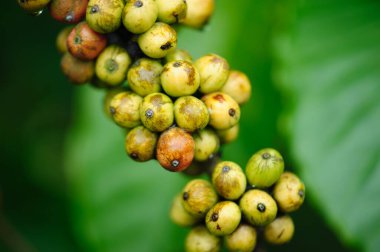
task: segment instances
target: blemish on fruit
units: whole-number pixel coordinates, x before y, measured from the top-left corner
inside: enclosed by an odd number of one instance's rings
[[[266,152],[262,154],[262,158],[267,160],[268,159],[272,156],[267,152]]]
[[[176,158],[174,161],[173,159],[171,163],[172,167],[178,167],[180,163],[178,159],[177,161]]]
[[[90,10],[90,14],[94,14],[98,12],[100,11],[98,10],[100,10],[98,5],[93,5],[95,6],[92,6]]]
[[[154,113],[152,109],[148,109],[145,113],[145,116],[148,118],[152,118],[154,114]]]
[[[188,192],[184,192],[183,195],[183,200],[185,200],[185,201],[189,199],[189,195]]]
[[[223,103],[225,100],[223,96],[224,95],[218,94],[214,96],[213,95],[213,99],[217,100],[218,102]]]
[[[114,107],[110,107],[110,112],[113,116],[116,112],[116,109]]]
[[[263,203],[259,203],[257,206],[257,210],[262,213],[265,212],[266,208],[264,204]]]
[[[236,113],[235,109],[231,108],[231,110],[230,108],[228,112],[231,117],[233,117]]]
[[[163,45],[161,45],[160,49],[163,50],[167,50],[171,48],[172,47],[172,43],[169,41]]]
[[[211,216],[211,221],[216,222],[218,219],[219,218],[218,213],[213,213]]]
[[[143,6],[143,2],[139,1],[136,1],[134,4],[135,7],[139,8]]]

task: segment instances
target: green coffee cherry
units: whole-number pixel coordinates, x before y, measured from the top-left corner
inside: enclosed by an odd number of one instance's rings
[[[137,126],[141,124],[139,111],[143,98],[138,95],[132,92],[127,91],[118,94],[113,97],[110,103],[110,112],[115,123],[122,127],[128,128],[132,128]]]
[[[271,223],[265,227],[264,231],[264,235],[265,239],[267,242],[272,244],[279,245],[284,244],[288,242],[292,239],[294,232],[295,229],[293,221],[291,217],[287,215],[276,218],[272,223]]]
[[[230,143],[234,141],[238,138],[239,132],[239,124],[236,124],[236,125],[228,129],[224,130],[218,130],[216,131],[220,140],[221,143],[226,144]]]
[[[86,20],[89,26],[95,31],[101,33],[110,33],[118,29],[121,23],[121,19],[122,13],[124,6],[123,0],[89,0],[86,12]]]
[[[249,99],[251,95],[251,84],[247,76],[243,73],[239,71],[234,70],[230,72],[229,76],[226,82],[223,86],[220,91],[225,93],[231,96],[239,105],[247,102]]]
[[[173,104],[171,99],[167,95],[160,93],[153,93],[144,97],[140,110],[140,114],[141,120],[144,126],[150,130],[156,132],[161,132],[165,130],[171,126],[174,121]]]
[[[244,173],[240,166],[236,163],[227,161],[219,162],[215,168],[212,174],[212,183],[215,189],[219,195],[226,199],[231,200],[238,200],[245,191],[246,187],[246,178]]]
[[[162,65],[158,61],[145,58],[143,58],[136,61],[128,71],[127,77],[129,86],[133,91],[142,96],[145,96],[149,94],[159,92],[161,88],[160,81],[160,75],[162,71]]]
[[[194,227],[189,233],[186,238],[185,243],[185,251],[188,252],[219,252],[221,249],[221,241],[218,237],[211,234],[205,226],[201,225]]]
[[[238,227],[233,233],[227,236],[225,236],[225,243],[228,250],[228,251],[233,252],[251,252],[255,250],[257,239],[257,233],[255,229],[251,226],[247,224],[241,223]]]
[[[114,96],[116,96],[118,94],[126,91],[125,88],[119,87],[117,88],[116,88],[108,90],[107,91],[103,101],[104,107],[104,111],[108,117],[112,119],[112,115],[110,109],[110,104]]]
[[[131,63],[131,59],[129,55],[125,49],[116,45],[112,45],[105,48],[99,56],[96,62],[96,74],[98,78],[111,86],[115,86],[121,84],[126,78],[128,68]]]
[[[173,50],[166,55],[165,58],[165,63],[167,63],[173,61],[181,61],[179,60],[186,61],[192,63],[192,56],[186,51],[182,49],[178,49],[178,48],[174,50]]]
[[[174,114],[175,120],[178,126],[184,129],[189,132],[191,132],[202,129],[206,127],[209,121],[209,113],[204,103],[200,100],[192,96],[184,96],[177,99],[174,104]]]
[[[231,201],[220,201],[213,207],[209,210],[206,216],[206,225],[208,229],[212,234],[220,236],[222,235],[226,235],[230,234],[235,231],[239,224],[241,219],[241,212],[237,204]]]
[[[36,13],[41,11],[49,4],[51,0],[17,0],[18,3],[20,7],[24,9],[26,11],[32,13]]]
[[[200,76],[200,91],[206,94],[214,92],[220,90],[227,80],[229,73],[229,65],[227,61],[223,58],[215,54],[210,54],[200,58],[194,63],[199,72]]]
[[[208,21],[214,10],[215,5],[214,0],[186,0],[187,4],[187,9],[186,16],[182,23],[188,26],[199,29],[203,27]]]
[[[183,195],[179,194],[174,198],[170,211],[170,217],[173,222],[178,225],[184,227],[189,227],[194,225],[200,221],[200,218],[190,214],[185,210],[182,204],[182,196]]]
[[[168,24],[177,23],[181,21],[185,18],[186,14],[187,7],[186,0],[156,0],[156,2],[158,6],[158,20],[160,21]]]
[[[150,131],[142,126],[137,126],[127,133],[125,141],[125,148],[126,152],[130,157],[136,161],[144,162],[154,158],[155,151],[157,140],[157,134]]]
[[[267,193],[261,190],[254,189],[248,191],[244,193],[241,199],[239,204],[242,212],[246,220],[250,223],[255,226],[264,226],[270,223],[275,219],[277,212],[277,207],[276,203],[272,197]]]
[[[161,22],[157,22],[147,31],[139,36],[138,40],[138,44],[141,50],[148,56],[152,58],[162,58],[166,56],[170,51],[175,50],[177,43],[177,35],[175,30],[169,25]]]
[[[219,139],[214,131],[210,129],[203,129],[194,134],[195,148],[195,157],[194,155],[195,160],[200,161],[205,161],[213,157],[218,151],[220,146]]]
[[[196,68],[190,63],[186,61],[173,61],[175,62],[170,62],[165,65],[163,71],[161,75],[161,83],[163,88],[167,94],[173,97],[178,97],[183,96],[190,95],[196,92],[199,87],[200,79],[199,74]]]
[[[124,25],[127,30],[133,33],[138,34],[145,32],[152,27],[156,20],[158,16],[158,7],[155,0],[131,0],[127,1],[123,10],[122,16],[122,20]]]
[[[248,181],[252,186],[260,188],[264,188],[269,187],[275,183],[280,177],[284,170],[284,162],[282,157],[280,153],[274,149],[270,148],[266,148],[259,151],[254,154],[249,160],[246,166],[246,173]]]
[[[182,203],[186,211],[193,215],[202,217],[206,215],[206,213],[218,202],[218,197],[216,193],[211,184],[207,180],[201,179],[195,179],[189,182],[188,182],[182,192]]]
[[[210,116],[210,120],[209,124],[217,130],[223,130],[228,129],[234,126],[239,123],[240,117],[240,108],[238,104],[231,97],[226,94],[219,92],[215,92],[202,97],[202,100],[205,104],[208,109]]]
[[[290,172],[284,172],[279,179],[275,185],[273,191],[273,195],[281,211],[288,213],[296,210],[303,204],[305,197],[305,187],[303,182],[294,174]]]

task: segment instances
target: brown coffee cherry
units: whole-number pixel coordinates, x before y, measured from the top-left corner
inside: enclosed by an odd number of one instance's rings
[[[122,19],[124,25],[127,30],[133,33],[138,34],[145,32],[152,27],[156,20],[158,16],[158,8],[157,4],[155,0],[131,0],[127,1],[123,10]]]
[[[70,23],[77,23],[79,22],[85,17],[88,0],[52,0],[50,6],[50,12],[52,17],[57,20],[61,22]]]
[[[272,244],[279,245],[285,244],[291,240],[294,234],[295,227],[293,221],[291,217],[287,215],[285,215],[275,219],[274,221],[265,227],[264,232],[264,237],[267,242]]]
[[[108,89],[103,100],[103,102],[104,106],[103,106],[105,114],[110,118],[112,119],[112,115],[110,109],[110,105],[112,100],[114,96],[120,93],[127,91],[124,87],[116,87],[118,88]]]
[[[194,225],[199,222],[201,218],[190,214],[185,210],[182,204],[182,196],[183,195],[179,194],[174,198],[170,211],[170,219],[176,224],[183,227],[189,227]]]
[[[215,6],[214,0],[186,0],[187,4],[187,10],[185,19],[180,23],[182,23],[188,26],[198,29],[203,27],[208,21],[210,17],[213,13]]]
[[[216,134],[212,129],[204,129],[197,131],[198,132],[194,135],[195,147],[195,157],[194,155],[195,160],[200,161],[205,161],[212,158],[219,150],[220,145],[218,136]]]
[[[221,251],[221,242],[220,238],[216,236],[211,234],[205,226],[201,225],[194,227],[189,233],[186,238],[185,243],[185,251],[188,252],[217,252]]]
[[[139,36],[138,40],[138,44],[141,50],[148,56],[152,58],[162,58],[166,56],[170,51],[175,50],[177,43],[177,34],[175,30],[169,25],[161,22],[157,22],[147,31]]]
[[[197,70],[193,65],[193,64],[186,61],[173,61],[175,62],[170,62],[165,65],[161,75],[161,84],[165,92],[169,95],[173,97],[177,97],[189,95],[193,94],[197,91],[199,87],[200,79],[199,74]]]
[[[165,23],[170,24],[181,22],[185,17],[187,8],[186,0],[156,0],[156,2],[158,6],[158,20]]]
[[[174,114],[175,120],[178,126],[184,129],[189,132],[194,132],[192,131],[200,130],[206,127],[209,121],[209,113],[207,108],[204,103],[200,100],[192,96],[184,96],[177,99],[174,104]]]
[[[159,61],[154,60],[146,58],[143,58],[136,61],[131,67],[128,71],[127,77],[128,79],[128,84],[131,89],[138,94],[142,96],[145,96],[149,94],[159,92],[161,88],[160,81],[160,75],[163,68]]]
[[[239,224],[241,219],[241,212],[238,205],[231,201],[223,201],[219,202],[209,210],[206,216],[206,225],[209,231],[213,234],[219,236],[228,235],[235,231]]]
[[[67,39],[67,44],[68,50],[73,56],[82,60],[92,60],[96,58],[106,46],[107,42],[107,38],[103,35],[96,32],[91,29],[86,22],[81,22],[74,27],[70,33]]]
[[[238,124],[240,117],[240,108],[236,101],[232,99],[229,95],[219,92],[215,92],[202,97],[202,100],[205,104],[208,109],[210,116],[210,120],[209,124],[213,127],[218,130],[223,130],[228,129]]]
[[[62,54],[66,53],[68,51],[67,46],[67,39],[69,35],[73,28],[73,26],[70,26],[63,28],[59,33],[56,39],[56,47],[58,51]]]
[[[245,175],[243,171],[239,165],[233,162],[227,161],[219,162],[212,173],[212,183],[215,189],[219,195],[226,199],[231,200],[236,200],[240,198],[245,191],[246,187],[246,179]]]
[[[251,252],[255,250],[257,239],[257,233],[255,229],[251,226],[247,224],[241,223],[238,227],[233,233],[227,236],[225,236],[225,243],[228,250],[228,251],[233,252]]]
[[[136,161],[144,162],[150,160],[154,158],[155,151],[157,140],[157,134],[150,131],[142,126],[138,126],[129,131],[125,140],[125,146],[126,152],[130,157]]]
[[[121,23],[121,19],[122,13],[124,6],[124,0],[89,0],[86,12],[86,20],[88,24],[91,28],[97,32],[102,33],[110,33],[118,29]]]
[[[190,63],[192,63],[192,56],[186,51],[182,49],[178,49],[173,50],[166,55],[165,58],[165,63],[167,63],[173,61],[186,61]]]
[[[194,141],[191,135],[182,129],[177,127],[172,127],[167,130],[160,135],[157,146],[157,159],[161,166],[170,171],[174,172],[178,172],[183,170],[189,167],[194,157]]]
[[[113,119],[115,123],[122,127],[127,128],[133,128],[141,124],[139,111],[143,98],[138,95],[134,93],[129,91],[125,91],[114,96],[111,101],[109,109]]]
[[[198,59],[194,64],[198,70],[200,75],[200,91],[205,94],[215,92],[221,89],[227,80],[229,75],[229,65],[227,61],[223,58],[218,55],[214,54],[208,54]]]
[[[82,61],[74,57],[69,53],[68,52],[63,55],[63,56],[61,60],[61,67],[62,71],[69,79],[72,83],[77,84],[84,84],[90,81],[93,77],[95,72],[94,67],[94,62],[90,61]]]
[[[264,226],[272,222],[275,218],[277,214],[277,206],[274,200],[269,194],[264,191],[257,189],[253,189],[245,192],[240,200],[239,204],[242,212],[246,220],[250,223],[255,226]]]
[[[227,144],[232,142],[236,140],[238,138],[239,132],[239,124],[236,124],[236,125],[228,129],[224,130],[218,130],[216,131],[221,143],[223,144]]]
[[[251,95],[251,84],[247,76],[243,73],[239,71],[233,70],[230,73],[228,78],[226,82],[223,86],[220,91],[229,95],[240,105],[246,103],[249,99]]]
[[[26,11],[32,13],[37,13],[44,9],[50,2],[50,0],[17,0],[18,3],[20,7],[24,9]]]
[[[210,182],[206,180],[202,179],[194,179],[187,183],[185,187],[182,192],[182,203],[186,211],[193,215],[202,217],[206,215],[206,214],[218,201],[218,197],[215,191]]]
[[[281,211],[287,213],[292,212],[298,209],[303,204],[305,197],[305,186],[303,182],[294,174],[290,172],[284,172],[276,183],[273,190],[273,195]]]
[[[143,125],[150,130],[156,132],[161,132],[167,129],[172,125],[174,121],[173,108],[173,104],[171,99],[167,95],[160,93],[153,93],[144,97],[144,99],[140,109],[140,115]]]

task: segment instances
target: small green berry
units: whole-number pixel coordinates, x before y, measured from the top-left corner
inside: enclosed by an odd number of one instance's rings
[[[142,126],[137,126],[127,133],[125,141],[125,146],[126,152],[130,157],[136,161],[144,162],[154,158],[154,152],[156,147],[157,139],[157,134],[150,131]]]
[[[192,56],[186,51],[182,49],[178,49],[178,48],[174,50],[173,50],[166,55],[165,58],[165,63],[167,63],[173,61],[180,61],[178,60],[186,61],[192,63]]]
[[[187,9],[186,16],[182,23],[193,28],[199,29],[203,27],[208,21],[214,10],[215,6],[215,1],[213,0],[186,0],[187,4]]]
[[[146,31],[152,27],[156,20],[158,16],[158,8],[157,4],[155,0],[131,0],[127,1],[123,10],[122,16],[122,20],[124,25],[127,30],[133,33],[138,34],[142,33]]]
[[[204,103],[200,100],[192,96],[185,96],[177,99],[174,104],[174,114],[175,120],[178,126],[184,129],[189,132],[191,132],[202,129],[206,127],[209,121],[209,113]]]
[[[251,226],[247,224],[241,223],[238,227],[233,233],[227,236],[225,236],[225,243],[228,250],[228,251],[233,252],[251,252],[255,250],[257,239],[257,233],[255,229]]]
[[[239,132],[239,124],[236,124],[236,125],[228,129],[222,130],[218,130],[216,131],[220,140],[221,143],[226,144],[230,143],[234,141],[238,138]]]
[[[182,196],[183,195],[179,194],[174,198],[170,211],[170,217],[173,222],[178,225],[184,227],[189,227],[194,225],[200,221],[200,218],[190,214],[185,210],[182,204]]]
[[[158,6],[158,20],[165,23],[170,24],[177,23],[181,21],[185,18],[186,14],[187,7],[186,0],[156,0],[156,2]]]
[[[188,252],[219,252],[221,249],[221,242],[220,238],[216,236],[211,234],[205,226],[201,225],[194,227],[188,234],[185,241],[185,251]]]
[[[101,33],[110,33],[118,29],[121,23],[121,17],[124,6],[124,0],[89,0],[86,12],[86,20],[89,26],[95,31]]]
[[[287,215],[276,218],[272,223],[271,223],[265,227],[264,232],[264,237],[267,242],[273,244],[277,245],[281,245],[286,243],[290,241],[292,239],[294,232],[295,229],[293,221],[291,217]]]
[[[202,129],[197,132],[194,136],[195,146],[195,160],[200,161],[205,161],[213,157],[218,151],[220,146],[219,139],[215,132],[211,129]]]
[[[220,91],[225,93],[231,96],[239,105],[247,102],[249,99],[251,95],[251,84],[247,76],[243,73],[239,71],[234,70],[230,72],[229,76],[226,82],[223,86]]]
[[[209,231],[213,234],[218,236],[232,234],[238,226],[240,222],[241,218],[241,212],[238,205],[231,201],[220,201],[213,207],[209,210],[206,216],[206,225]]]
[[[281,211],[288,213],[296,210],[303,204],[305,197],[305,187],[303,182],[294,174],[290,172],[284,172],[276,183],[273,190],[273,196],[277,203]]]
[[[127,128],[132,128],[137,126],[141,124],[139,111],[143,98],[133,92],[125,91],[114,96],[111,101],[109,109],[113,119],[119,126]]]

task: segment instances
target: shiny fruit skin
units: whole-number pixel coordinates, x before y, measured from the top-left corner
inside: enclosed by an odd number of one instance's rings
[[[69,23],[73,24],[79,22],[85,17],[88,0],[52,0],[50,6],[50,12],[52,17],[57,20],[61,22]]]

